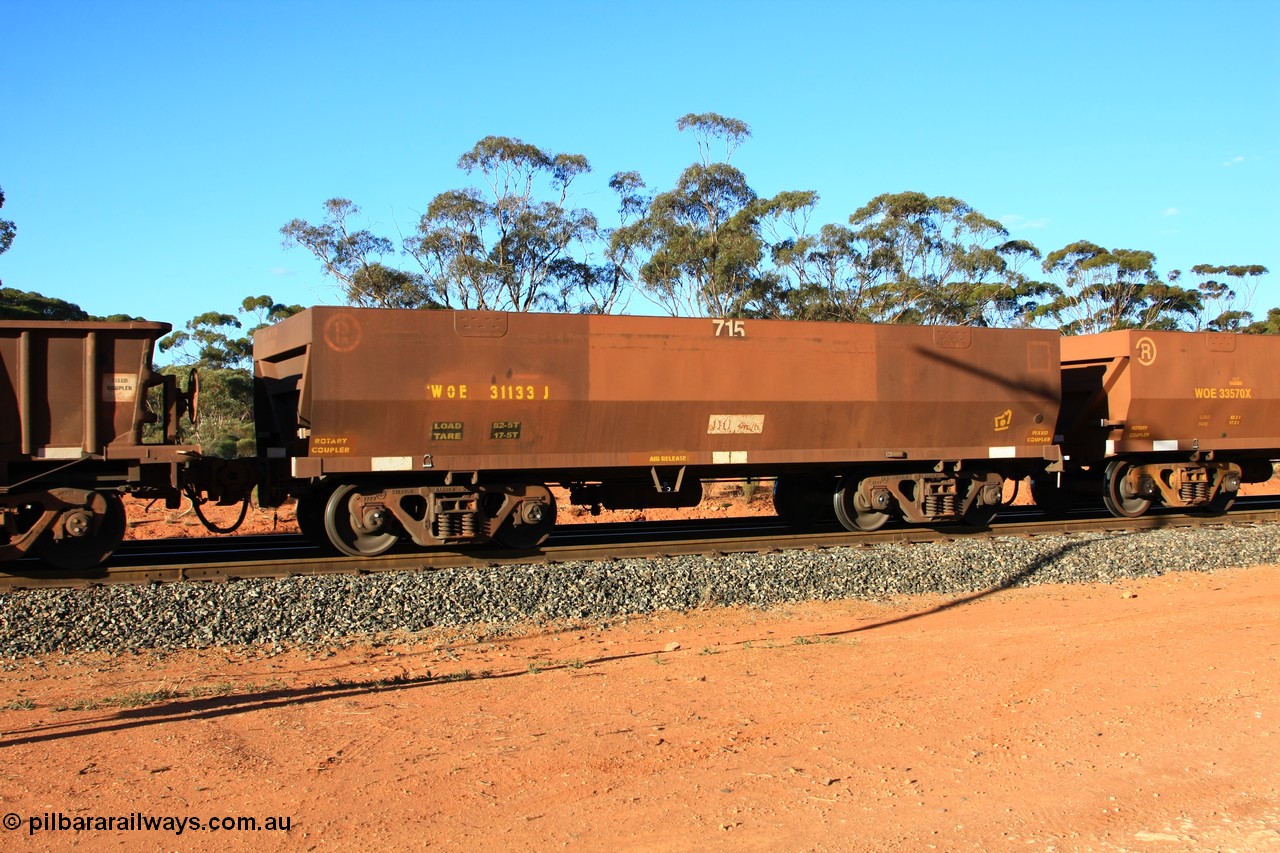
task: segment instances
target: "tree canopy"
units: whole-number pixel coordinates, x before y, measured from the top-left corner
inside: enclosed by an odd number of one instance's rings
[[[711,113],[686,115],[677,121],[677,130],[693,132],[701,158],[683,170],[674,188],[652,197],[642,218],[616,232],[620,240],[645,256],[637,255],[639,282],[651,298],[670,313],[719,317],[757,316],[770,313],[782,277],[764,265],[771,255],[764,234],[766,226],[798,216],[817,203],[817,193],[788,191],[763,200],[748,183],[744,172],[729,164],[732,154],[750,135],[750,127],[740,121]],[[723,161],[715,160],[715,145],[723,146]]]
[[[1026,325],[1048,286],[1028,277],[1023,269],[1041,253],[1029,242],[1010,239],[1005,227],[955,197],[932,197],[914,190],[877,196],[849,217],[849,225],[826,224],[814,235],[791,215],[786,218],[792,234],[772,245],[773,263],[784,280],[775,315],[846,321],[978,325]]]
[[[282,228],[288,246],[304,246],[319,260],[326,275],[339,279],[350,304],[607,313],[625,310],[639,295],[674,315],[799,318],[841,321],[1051,327],[1069,334],[1124,328],[1266,331],[1267,321],[1256,322],[1249,309],[1265,267],[1245,264],[1198,264],[1185,276],[1176,269],[1162,276],[1154,253],[1136,248],[1108,248],[1083,238],[1046,254],[1029,240],[1013,239],[1002,223],[957,197],[908,190],[878,194],[841,223],[810,224],[820,198],[816,191],[791,189],[762,195],[732,157],[752,138],[752,127],[738,118],[710,112],[685,114],[675,121],[675,131],[692,136],[698,155],[667,188],[651,188],[637,171],[617,171],[609,180],[617,209],[598,213],[574,203],[575,188],[592,167],[584,155],[558,153],[510,136],[486,136],[456,161],[471,182],[432,197],[414,233],[400,243],[400,262],[412,264],[412,272],[397,267],[395,243],[351,224],[360,209],[345,198],[326,201],[327,219],[318,227],[297,219]]]
[[[321,262],[324,272],[338,281],[348,302],[357,306],[398,308],[436,307],[426,292],[422,277],[384,264],[381,258],[395,254],[395,246],[389,239],[377,236],[365,229],[353,230],[347,221],[360,213],[360,208],[348,199],[332,198],[324,203],[326,213],[324,221],[317,226],[297,217],[281,228],[284,248],[302,247],[308,251]]]
[[[46,320],[81,321],[90,319],[90,315],[78,305],[53,297],[47,297],[39,293],[23,291],[11,288],[0,288],[0,319],[11,320]]]
[[[519,311],[572,308],[570,293],[594,280],[587,274],[585,246],[600,238],[598,220],[589,210],[568,206],[570,187],[576,178],[590,171],[589,161],[581,154],[555,153],[515,138],[488,136],[458,159],[456,166],[481,184],[447,191],[431,199],[414,235],[404,241],[405,252],[418,263],[429,294],[442,306],[475,309],[504,308]]]
[[[10,247],[16,234],[16,224],[10,220],[0,218],[0,254],[6,252]],[[5,197],[2,186],[0,189],[0,209],[4,206]]]
[[[17,229],[13,221],[2,218],[0,218],[0,254],[5,253],[10,247],[16,235]],[[0,209],[3,208],[5,199],[3,188],[0,186]],[[0,288],[4,283],[0,281]]]
[[[1065,334],[1081,334],[1128,328],[1176,329],[1182,320],[1198,313],[1201,303],[1197,293],[1160,280],[1155,267],[1156,258],[1151,252],[1128,249],[1107,249],[1088,241],[1081,240],[1050,253],[1043,262],[1043,270],[1057,279],[1051,290],[1052,298],[1037,310],[1037,316],[1051,318]]]

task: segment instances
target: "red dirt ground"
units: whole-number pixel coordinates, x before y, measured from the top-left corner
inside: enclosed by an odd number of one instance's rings
[[[10,663],[0,674],[0,811],[19,828],[1,831],[7,849],[389,849],[743,850],[1276,851],[1280,842],[1280,566],[1166,576],[1114,586],[1046,586],[961,596],[804,604],[767,610],[711,609],[589,624],[446,631],[279,653],[243,647],[162,654],[49,656]],[[30,834],[33,817],[49,823],[137,813],[153,817],[288,817],[289,832],[101,829]]]

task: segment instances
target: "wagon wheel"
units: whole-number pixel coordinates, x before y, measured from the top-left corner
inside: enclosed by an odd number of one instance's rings
[[[36,554],[44,561],[54,567],[70,571],[78,571],[94,567],[105,561],[123,541],[127,524],[123,503],[118,494],[91,492],[89,501],[82,507],[77,507],[63,511],[55,521],[53,526],[63,528],[64,538],[54,539],[48,530],[35,545]]]
[[[553,494],[544,486],[530,486],[525,488],[525,495],[540,497],[540,501],[521,501],[519,506],[508,516],[501,526],[492,533],[493,540],[501,546],[516,550],[528,550],[536,548],[544,542],[556,524],[556,504]]]
[[[856,481],[840,487],[834,495],[833,506],[836,517],[845,528],[851,531],[871,532],[880,529],[890,518],[889,513],[874,510],[865,502],[858,489]]]
[[[798,526],[807,526],[834,520],[830,496],[835,482],[825,482],[819,478],[781,476],[776,479],[773,492],[773,503],[777,516],[789,525]]]
[[[1108,464],[1104,476],[1103,500],[1107,508],[1114,516],[1124,518],[1137,518],[1146,513],[1152,505],[1152,501],[1134,493],[1126,477],[1132,466],[1127,462],[1117,459]]]
[[[397,543],[398,537],[396,533],[387,529],[394,525],[394,521],[385,509],[364,511],[360,517],[356,517],[353,511],[352,498],[359,494],[359,486],[351,483],[337,487],[324,505],[324,531],[330,544],[343,554],[359,557],[374,557],[385,553]]]

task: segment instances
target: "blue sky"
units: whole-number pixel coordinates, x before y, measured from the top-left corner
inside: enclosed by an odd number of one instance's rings
[[[1271,270],[1251,307],[1259,316],[1280,302],[1280,3],[1269,0],[1122,2],[539,2],[87,2],[0,0],[0,185],[8,196],[0,216],[17,222],[18,238],[0,261],[3,285],[67,299],[95,314],[128,313],[180,324],[204,310],[233,311],[244,296],[266,293],[287,303],[335,303],[340,297],[307,253],[281,248],[280,227],[295,216],[319,222],[325,198],[345,196],[363,207],[362,225],[392,238],[411,232],[433,195],[469,184],[456,159],[487,134],[517,137],[553,151],[585,154],[594,172],[576,185],[575,203],[605,214],[614,208],[606,180],[616,171],[637,170],[654,190],[667,189],[698,153],[692,136],[676,132],[675,119],[688,112],[716,112],[748,122],[754,135],[732,159],[761,196],[789,189],[816,189],[823,201],[812,223],[840,222],[878,193],[908,190],[959,197],[1047,253],[1075,240],[1156,252],[1161,273],[1202,263],[1261,263]]]

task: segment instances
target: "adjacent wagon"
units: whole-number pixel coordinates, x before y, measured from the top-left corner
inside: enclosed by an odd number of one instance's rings
[[[178,416],[192,404],[173,379],[152,370],[152,351],[157,338],[170,330],[169,324],[148,322],[102,323],[0,321],[0,560],[10,560],[32,551],[59,568],[78,569],[96,565],[113,552],[125,533],[125,517],[120,495],[127,491],[177,502],[179,496],[178,467],[199,452],[198,448],[179,443]],[[148,391],[158,387],[159,412],[148,409]],[[146,442],[143,432],[154,424],[155,438]]]
[[[1061,508],[1085,495],[1101,494],[1109,511],[1120,517],[1142,516],[1153,504],[1220,512],[1230,507],[1242,482],[1262,482],[1272,477],[1272,461],[1280,455],[1280,341],[1276,336],[1125,330],[1062,339],[1063,404],[1058,436],[1066,461],[1063,475],[1039,475],[1033,483],[1037,504]]]

